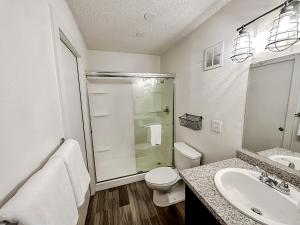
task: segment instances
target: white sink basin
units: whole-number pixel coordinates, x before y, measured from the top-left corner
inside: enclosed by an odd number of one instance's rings
[[[240,211],[260,223],[270,225],[300,225],[300,211],[299,207],[300,197],[300,192],[290,186],[291,194],[287,195],[281,193],[261,182],[260,182],[258,178],[260,174],[257,172],[249,170],[236,168],[226,168],[217,172],[215,176],[215,184],[218,190],[227,201]]]
[[[286,166],[288,166],[290,162],[291,162],[295,164],[295,168],[296,170],[300,170],[300,158],[298,157],[283,155],[274,155],[269,157],[270,159]]]

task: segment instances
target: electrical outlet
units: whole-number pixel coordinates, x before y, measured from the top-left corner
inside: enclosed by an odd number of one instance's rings
[[[215,132],[220,134],[222,131],[222,121],[216,120],[212,120],[211,123],[211,131]]]

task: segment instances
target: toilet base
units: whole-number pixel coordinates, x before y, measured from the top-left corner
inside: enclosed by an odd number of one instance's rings
[[[173,189],[168,192],[160,192],[156,190],[153,190],[153,201],[156,206],[161,207],[165,207],[181,202],[185,200],[185,185],[181,180]]]

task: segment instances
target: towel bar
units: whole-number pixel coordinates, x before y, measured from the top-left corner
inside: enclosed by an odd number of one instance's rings
[[[59,142],[59,146],[58,144],[57,149],[65,142],[65,138],[63,137],[62,137]],[[17,225],[15,223],[5,222],[0,222],[0,225]],[[51,157],[54,153],[50,155],[47,160],[51,158]],[[42,168],[42,167],[43,166],[39,167]]]

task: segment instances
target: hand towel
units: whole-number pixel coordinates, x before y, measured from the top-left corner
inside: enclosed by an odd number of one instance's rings
[[[19,190],[0,210],[0,222],[5,221],[25,225],[76,225],[78,220],[78,210],[76,204],[75,198],[69,176],[65,166],[61,159],[58,158],[54,160],[51,160],[40,170],[31,177]]]
[[[157,125],[152,125],[148,126],[150,127],[150,138],[151,144],[152,146],[161,145],[161,138],[162,128],[161,124],[155,124]]]
[[[86,193],[89,187],[90,179],[90,177],[84,162],[81,151],[79,143],[75,140],[71,139],[67,139],[63,144],[52,157],[54,158],[57,157],[61,158],[64,162],[70,177],[71,182],[75,196],[77,207],[80,207],[84,202]]]

